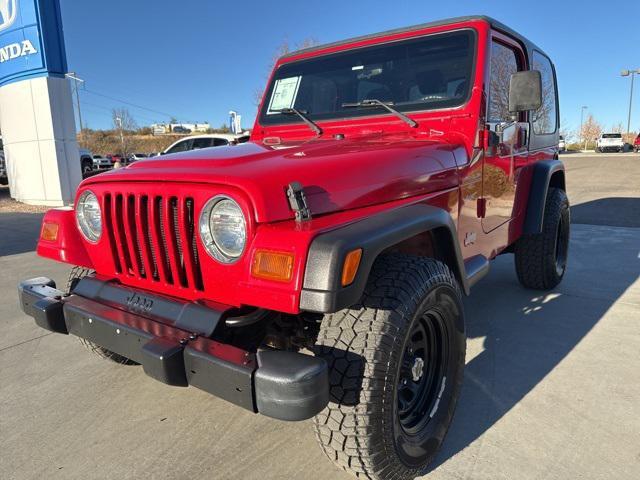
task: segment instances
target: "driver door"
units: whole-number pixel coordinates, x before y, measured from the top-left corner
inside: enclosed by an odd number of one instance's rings
[[[516,118],[508,111],[510,78],[513,73],[523,70],[525,66],[524,53],[518,45],[507,37],[496,34],[492,40],[491,50],[488,104],[488,126],[491,132],[491,146],[486,150],[483,167],[483,196],[485,203],[485,215],[482,221],[483,232],[488,233],[511,220],[515,216],[514,207],[515,195],[519,174],[528,161],[527,137],[528,125],[523,122],[524,114]]]

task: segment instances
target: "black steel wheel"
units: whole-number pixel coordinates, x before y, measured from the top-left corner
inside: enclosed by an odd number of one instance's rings
[[[359,477],[374,479],[411,479],[424,473],[441,445],[452,419],[462,380],[465,352],[464,318],[460,292],[455,278],[447,266],[436,260],[391,253],[377,260],[360,304],[325,317],[322,322],[315,353],[326,359],[330,368],[330,404],[315,419],[317,438],[325,454],[340,467]]]
[[[421,430],[430,418],[427,414],[432,410],[438,398],[438,394],[445,376],[448,359],[448,333],[446,323],[438,311],[432,311],[425,314],[415,322],[408,336],[404,351],[397,384],[396,414],[401,431],[410,436]]]

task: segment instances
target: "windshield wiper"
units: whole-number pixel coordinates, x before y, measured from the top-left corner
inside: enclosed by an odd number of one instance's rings
[[[359,102],[349,103],[343,103],[342,106],[344,108],[354,108],[369,107],[373,107],[377,106],[382,107],[388,111],[404,121],[408,124],[413,128],[415,128],[419,125],[416,121],[405,115],[396,109],[392,108],[393,102],[383,102],[379,100],[375,99],[366,99]]]
[[[315,123],[306,116],[306,112],[304,112],[294,108],[286,108],[277,110],[279,113],[287,115],[296,115],[301,118],[304,122],[306,124],[319,136],[323,133],[322,129]]]

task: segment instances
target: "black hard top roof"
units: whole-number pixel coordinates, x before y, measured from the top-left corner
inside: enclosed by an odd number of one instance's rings
[[[284,55],[280,58],[286,58],[320,50],[331,47],[338,46],[360,41],[394,34],[398,33],[409,32],[422,29],[477,20],[485,21],[490,24],[493,29],[500,31],[518,40],[525,48],[530,57],[533,50],[537,50],[542,53],[545,52],[523,36],[502,23],[490,17],[481,15],[463,16],[440,20],[402,28],[394,29],[377,33],[347,39],[294,51]]]

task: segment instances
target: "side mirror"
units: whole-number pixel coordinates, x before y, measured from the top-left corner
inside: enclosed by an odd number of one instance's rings
[[[540,71],[535,70],[519,72],[512,74],[510,78],[509,97],[509,111],[514,113],[519,112],[539,109],[542,104],[542,84]]]

